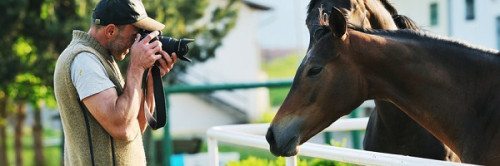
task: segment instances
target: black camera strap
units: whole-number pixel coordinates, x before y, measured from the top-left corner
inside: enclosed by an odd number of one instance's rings
[[[166,123],[166,116],[165,97],[163,89],[163,84],[162,82],[160,70],[158,66],[154,65],[151,69],[151,73],[153,78],[153,86],[154,92],[153,90],[155,101],[155,110],[153,115],[151,114],[149,110],[144,110],[145,114],[145,116],[150,127],[154,130],[164,127]],[[144,73],[143,78],[143,86],[144,98],[146,98],[147,92],[147,81],[148,71],[147,69]]]

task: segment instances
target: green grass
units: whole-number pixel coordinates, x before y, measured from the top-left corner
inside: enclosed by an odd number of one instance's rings
[[[267,74],[270,79],[292,79],[297,69],[299,64],[303,57],[296,55],[290,55],[285,57],[277,58],[267,63],[264,63],[262,67]],[[283,102],[290,88],[273,88],[269,90],[271,106],[275,107],[280,106]]]
[[[263,63],[263,70],[268,74],[269,78],[292,78],[294,75],[302,59],[302,56],[294,55],[293,54],[288,56],[277,58],[269,62],[265,63]]]
[[[26,131],[22,138],[23,150],[22,156],[23,160],[23,165],[38,165],[33,162],[35,161],[33,143],[33,138],[30,131]],[[48,147],[44,147],[43,152],[44,150],[44,157],[45,161],[44,165],[59,165],[62,159],[60,146],[52,146]],[[15,165],[14,137],[14,133],[8,131],[7,136],[7,153],[10,166],[11,165]],[[60,138],[61,134],[59,131],[45,130],[44,133],[44,139],[51,138]]]
[[[285,159],[282,157],[276,157],[267,150],[260,149],[252,147],[231,144],[223,143],[219,143],[218,148],[220,152],[238,152],[240,155],[240,161],[233,161],[228,163],[228,166],[267,166],[271,165],[278,166],[285,166]],[[353,164],[344,163],[336,161],[327,160],[309,157],[303,156],[299,156],[298,166],[334,166],[332,165],[340,166],[349,166]],[[206,142],[202,148],[201,152],[207,152],[207,147]],[[336,142],[334,146],[345,146],[345,142],[341,143]]]
[[[246,159],[252,156],[265,159],[275,159],[278,157],[273,156],[268,150],[260,149],[252,147],[237,145],[224,143],[220,143],[219,142],[218,147],[219,152],[238,152],[240,155],[240,160]],[[201,152],[207,152],[207,146],[206,142],[205,142],[202,147]]]

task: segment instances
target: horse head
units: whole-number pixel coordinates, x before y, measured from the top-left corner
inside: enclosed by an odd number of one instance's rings
[[[271,152],[276,155],[281,156],[291,156],[297,153],[297,146],[303,143],[321,131],[342,116],[349,113],[363,102],[367,92],[365,84],[360,72],[355,66],[349,56],[349,42],[347,32],[347,22],[343,13],[338,8],[333,8],[331,15],[324,15],[328,19],[327,24],[320,26],[322,36],[319,38],[317,43],[311,47],[298,69],[293,81],[292,87],[283,104],[275,116],[267,133],[266,138],[270,145]]]
[[[310,36],[310,40],[309,49],[318,39],[317,32],[321,25],[321,18],[326,14],[328,14],[332,11],[324,10],[325,9],[331,9],[334,7],[339,9],[346,17],[348,22],[355,25],[359,26],[363,28],[374,29],[392,29],[394,30],[398,28],[393,19],[393,17],[391,14],[395,14],[394,16],[397,16],[397,12],[389,3],[384,0],[311,0],[307,11],[306,24],[309,31]],[[412,21],[408,19],[409,22],[413,22]]]

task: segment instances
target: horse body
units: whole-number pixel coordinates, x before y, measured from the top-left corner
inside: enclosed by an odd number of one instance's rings
[[[376,107],[370,116],[365,135],[364,142],[364,149],[372,151],[391,153],[443,160],[460,161],[456,155],[452,152],[442,143],[408,116],[400,111],[398,107],[388,101],[380,100],[375,100]],[[309,49],[321,37],[324,30],[321,26],[320,20],[325,20],[323,16],[327,13],[325,9],[330,9],[333,7],[339,8],[347,16],[348,22],[366,28],[393,30],[400,29],[418,29],[414,22],[404,16],[398,14],[395,8],[386,0],[312,0],[309,5],[306,22],[310,35],[310,40]]]
[[[457,42],[427,37],[410,32],[388,33],[393,35],[380,37],[381,35],[366,40],[365,34],[355,31],[350,31],[353,49],[353,56],[356,66],[363,66],[360,70],[367,83],[371,88],[367,90],[368,96],[382,100],[386,100],[396,104],[403,111],[418,122],[442,141],[461,157],[462,161],[483,164],[500,164],[500,76],[500,58],[496,52],[470,48],[472,47]],[[367,49],[358,49],[367,45],[378,49],[375,54],[371,54]],[[397,33],[398,38],[394,39]]]
[[[497,51],[490,51],[473,48],[464,44],[403,30],[393,32],[377,31],[363,31],[348,29],[346,20],[340,11],[333,10],[329,22],[329,32],[318,40],[311,48],[297,71],[291,90],[280,108],[271,125],[266,136],[272,152],[277,155],[292,155],[297,153],[297,146],[303,143],[341,117],[349,113],[365,100],[374,99],[391,102],[452,149],[465,162],[479,164],[496,165],[500,164],[500,76],[500,58]]]

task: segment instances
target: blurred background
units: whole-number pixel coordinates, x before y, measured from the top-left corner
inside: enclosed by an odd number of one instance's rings
[[[149,130],[144,134],[149,165],[205,165],[207,161],[205,133],[210,127],[230,124],[269,123],[286,96],[294,74],[307,49],[309,36],[305,23],[308,0],[149,0],[144,2],[149,15],[166,24],[163,35],[179,38],[184,37],[197,39],[188,56],[195,61],[191,63],[180,62],[164,80],[168,109],[168,123],[165,128],[154,131]],[[62,165],[63,135],[53,91],[53,72],[57,58],[70,41],[72,29],[89,30],[91,11],[98,0],[1,0],[0,23],[0,119],[0,165]],[[500,0],[390,0],[400,14],[405,15],[416,21],[420,27],[430,32],[489,48],[500,49]],[[267,151],[227,144],[221,144],[221,165],[279,165],[284,163],[284,159],[274,157]],[[330,143],[337,146],[362,148],[363,131],[322,134],[311,141]],[[367,102],[350,117],[368,116],[374,104]],[[340,163],[306,158],[300,162],[307,165],[331,165]],[[126,60],[119,65],[126,69]]]

